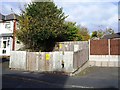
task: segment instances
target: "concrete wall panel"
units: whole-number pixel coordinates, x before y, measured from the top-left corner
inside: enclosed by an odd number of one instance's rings
[[[11,51],[10,55],[10,59],[9,68],[13,68],[18,69],[26,70],[26,51]]]

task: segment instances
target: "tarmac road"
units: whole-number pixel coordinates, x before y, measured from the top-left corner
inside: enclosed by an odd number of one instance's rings
[[[118,89],[120,79],[118,77],[118,68],[103,68],[93,67],[96,68],[96,71],[88,74],[84,76],[77,76],[79,77],[73,76],[73,77],[65,75],[55,74],[42,73],[34,72],[27,72],[21,71],[11,70],[7,69],[9,68],[3,69],[2,78],[2,88],[107,88]]]
[[[97,78],[91,77],[93,78],[86,76],[88,77],[78,77],[80,78],[76,77],[63,76],[55,75],[49,75],[41,74],[37,75],[36,73],[36,75],[32,74],[32,75],[29,76],[30,73],[28,74],[29,73],[22,75],[14,74],[16,75],[11,74],[7,75],[3,75],[2,80],[3,78],[3,85],[2,83],[3,88],[118,88],[118,80],[116,79],[101,78]],[[33,78],[32,76],[33,75]]]

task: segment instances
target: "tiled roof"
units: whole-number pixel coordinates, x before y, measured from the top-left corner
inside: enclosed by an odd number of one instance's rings
[[[1,14],[0,12],[0,20],[11,20],[18,19],[19,16],[18,15],[13,13],[13,14],[6,15],[6,16]]]
[[[17,19],[18,19],[19,16],[16,14],[8,14],[10,15],[6,15],[6,20]]]
[[[102,39],[111,39],[116,38],[120,38],[120,32],[117,33],[108,35],[104,35]]]
[[[4,20],[5,18],[5,16],[0,13],[0,20]]]

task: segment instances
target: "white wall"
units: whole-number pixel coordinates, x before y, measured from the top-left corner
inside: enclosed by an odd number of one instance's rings
[[[89,61],[120,61],[119,58],[120,60],[120,55],[109,55],[111,56],[107,55],[90,55],[89,57]]]
[[[1,46],[0,44],[1,48],[0,46],[0,56],[10,56],[10,52],[12,49],[12,37],[8,37],[11,39],[9,39],[3,40],[3,37],[1,37],[0,40],[1,44],[0,42]],[[8,40],[9,40],[9,45],[6,45],[6,48],[3,48],[3,41],[6,41],[7,43],[5,44],[8,44]],[[1,51],[6,50],[6,54],[1,53],[3,52]]]
[[[89,55],[89,64],[90,66],[94,66],[107,67],[120,67],[120,55]]]
[[[14,20],[9,21],[1,22],[0,23],[0,35],[3,34],[10,34],[8,33],[12,34],[13,33],[14,25]],[[7,54],[2,54],[3,46],[2,48],[3,44],[3,37],[0,38],[1,42],[0,45],[1,43],[0,47],[1,45],[0,50],[0,56],[5,55],[6,56],[10,56],[10,51],[12,51],[13,38],[11,36],[10,39],[10,46],[5,48],[7,50],[6,53]],[[21,44],[14,43],[16,44],[15,47],[16,45],[15,50],[18,50],[21,46]],[[6,27],[7,22],[10,22],[10,28],[6,28],[5,25]],[[16,26],[16,28],[17,28],[17,27]],[[16,41],[17,41],[17,40],[16,39]]]
[[[6,22],[3,23],[4,22],[0,22],[0,34],[7,33],[13,33],[13,27],[14,21],[13,20],[11,21],[6,21],[9,22],[10,22],[10,28],[5,28]]]
[[[14,52],[16,51],[11,51],[10,55],[11,54],[9,66],[9,68],[19,69],[26,70],[26,51],[20,51]]]

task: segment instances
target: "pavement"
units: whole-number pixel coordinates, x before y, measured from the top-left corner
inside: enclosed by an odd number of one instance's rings
[[[118,90],[118,89],[120,85],[118,85],[120,80],[118,77],[118,68],[106,68],[100,67],[102,68],[97,67],[93,67],[96,68],[95,71],[92,72],[82,76],[71,76],[59,74],[49,73],[30,72],[24,71],[15,70],[11,70],[3,64],[2,67],[2,88],[34,88],[112,88],[109,90],[113,89]],[[2,62],[8,64],[8,60],[7,62]]]

